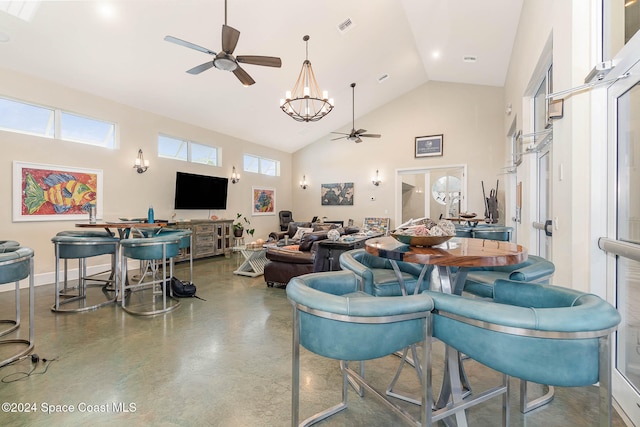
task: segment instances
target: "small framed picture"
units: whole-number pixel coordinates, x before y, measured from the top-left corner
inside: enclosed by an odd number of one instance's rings
[[[276,191],[274,188],[252,187],[252,216],[267,215],[275,215],[276,211]]]
[[[428,157],[443,156],[443,136],[441,133],[440,135],[422,136],[415,138],[415,158]]]

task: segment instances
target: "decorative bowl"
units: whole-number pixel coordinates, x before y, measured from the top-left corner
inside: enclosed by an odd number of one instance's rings
[[[407,244],[411,246],[416,246],[429,247],[438,245],[443,243],[456,236],[415,236],[391,233],[391,236],[402,243]]]

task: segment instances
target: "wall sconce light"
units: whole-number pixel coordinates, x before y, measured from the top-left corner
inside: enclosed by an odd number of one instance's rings
[[[303,175],[303,179],[304,180],[300,181],[300,186],[303,190],[307,189],[308,185],[307,180],[306,182],[306,177],[307,176]]]
[[[379,186],[381,182],[381,178],[377,169],[374,177],[372,177],[372,181],[373,185],[378,186]]]
[[[236,171],[236,169],[234,165],[232,169],[231,180],[232,184],[236,184],[240,180],[240,176]]]
[[[135,168],[139,174],[141,174],[147,171],[149,167],[149,161],[144,159],[143,152],[141,148],[140,150],[139,148],[137,157],[135,160],[133,168]]]

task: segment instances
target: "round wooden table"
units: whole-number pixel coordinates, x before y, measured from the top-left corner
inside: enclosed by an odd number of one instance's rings
[[[499,241],[458,237],[454,237],[449,241],[433,247],[420,247],[403,244],[391,236],[368,239],[365,245],[366,251],[372,255],[382,257],[390,260],[400,280],[400,287],[404,287],[395,261],[402,261],[425,265],[424,272],[429,264],[437,267],[440,278],[442,292],[460,294],[462,293],[468,270],[474,267],[491,267],[518,264],[524,262],[528,256],[526,248],[515,243]],[[415,288],[417,293],[420,288],[421,283],[418,283]],[[454,275],[450,267],[458,267]],[[419,281],[423,278],[421,274]]]
[[[116,235],[111,231],[111,227],[117,229],[120,238],[128,238],[131,229],[146,228],[161,228],[165,227],[169,224],[165,222],[150,223],[135,221],[121,221],[117,222],[106,222],[92,223],[86,222],[80,223],[76,223],[74,227],[85,228],[103,228],[114,237]]]

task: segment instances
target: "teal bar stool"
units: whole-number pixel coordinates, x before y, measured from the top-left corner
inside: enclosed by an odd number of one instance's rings
[[[4,366],[17,360],[32,351],[34,343],[34,253],[32,249],[24,247],[19,247],[11,246],[12,250],[5,246],[5,251],[0,253],[0,284],[15,282],[15,320],[0,320],[0,323],[12,325],[10,328],[0,332],[0,336],[5,336],[19,329],[21,321],[20,296],[20,290],[19,281],[29,277],[29,328],[28,339],[18,338],[8,338],[0,340],[0,345],[8,345],[25,344],[26,348],[0,362],[0,367]]]
[[[115,291],[116,287],[115,279],[117,275],[116,276],[117,253],[113,253],[111,259],[111,267],[109,270],[95,273],[85,276],[85,279],[101,282],[107,284],[108,289]],[[97,237],[113,238],[115,235],[109,231],[91,230],[68,230],[57,233],[57,236],[86,237],[86,238]],[[67,259],[64,260],[65,268],[65,283],[67,280]],[[106,273],[110,275],[105,279],[103,278],[98,278]]]
[[[481,226],[480,225],[471,229],[472,236],[473,238],[489,240],[506,241],[510,241],[513,230],[513,227],[495,226],[489,226],[491,225]]]
[[[55,251],[55,299],[51,310],[55,312],[80,312],[92,310],[117,301],[117,281],[118,277],[117,268],[117,262],[119,246],[119,239],[106,232],[83,231],[67,231],[59,233],[52,238]],[[101,279],[93,276],[87,276],[86,259],[102,255],[111,255],[111,267],[110,276],[106,279]],[[108,299],[94,304],[87,305],[87,287],[89,281],[97,281],[102,285],[103,291]],[[78,259],[78,282],[76,287],[70,287],[68,279],[68,259]],[[64,260],[64,278],[61,286],[60,273],[60,260]],[[82,302],[78,306],[70,308],[62,306],[76,301]]]
[[[611,386],[612,366],[610,343],[612,333],[616,330],[621,318],[615,307],[595,295],[567,288],[506,280],[495,280],[493,297],[489,300],[429,291],[424,291],[434,300],[433,325],[433,336],[448,345],[446,359],[452,372],[456,372],[457,351],[504,375],[501,385],[476,395],[462,396],[460,387],[450,387],[452,402],[447,397],[433,414],[433,420],[440,420],[454,414],[463,419],[465,410],[494,396],[502,395],[503,426],[509,426],[509,376],[536,383],[559,387],[581,387],[599,383],[599,426],[611,426],[612,406]]]
[[[347,408],[347,395],[348,381],[356,382],[360,396],[364,396],[364,390],[375,396],[390,409],[412,425],[431,426],[432,395],[427,395],[431,369],[431,312],[433,308],[433,300],[425,294],[396,297],[377,297],[359,291],[359,280],[352,271],[334,271],[303,275],[292,279],[287,285],[286,294],[293,307],[292,404],[291,425],[295,427],[312,425]],[[362,368],[359,373],[349,367],[349,362],[362,362],[386,356],[422,341],[422,359],[424,366],[420,373],[422,387],[420,419],[416,418],[365,380]],[[299,424],[300,388],[300,346],[318,355],[339,361],[342,375],[342,401],[306,419]]]
[[[173,297],[170,285],[170,281],[173,274],[173,268],[174,258],[178,255],[181,236],[176,235],[158,236],[153,237],[124,239],[121,242],[121,300],[121,305],[123,310],[131,314],[140,315],[154,315],[169,312],[177,308],[181,303]],[[147,275],[143,274],[138,281],[130,281],[128,275],[127,258],[143,261],[148,261],[152,272],[151,279],[147,281]],[[151,289],[152,298],[146,303],[143,299],[144,291]],[[167,277],[167,260],[169,265],[169,277]],[[136,301],[132,300],[134,294],[138,296]]]
[[[180,238],[179,245],[179,253],[183,253],[183,251],[188,251],[189,256],[190,268],[190,276],[189,281],[193,283],[193,253],[191,249],[192,243],[192,231],[187,229],[181,229],[162,228],[147,232],[143,231],[143,234],[147,237],[160,236],[164,237],[169,236],[175,236]]]

